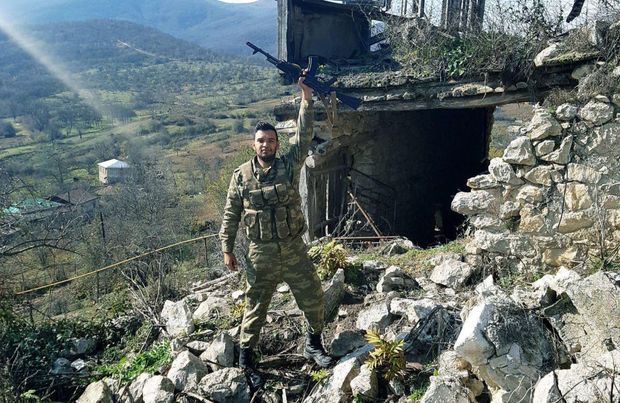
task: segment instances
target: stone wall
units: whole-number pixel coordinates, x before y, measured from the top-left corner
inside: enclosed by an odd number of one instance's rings
[[[513,262],[517,269],[524,270],[528,267],[555,266],[574,266],[610,257],[620,238],[620,115],[620,93],[597,95],[578,104],[563,104],[552,111],[536,105],[533,117],[527,126],[521,129],[522,135],[511,142],[505,150],[503,157],[490,160],[488,173],[470,178],[468,184],[472,191],[457,193],[452,202],[452,210],[467,216],[473,236],[469,251],[480,262],[485,256],[498,263]],[[617,67],[612,74],[620,81],[620,72]]]

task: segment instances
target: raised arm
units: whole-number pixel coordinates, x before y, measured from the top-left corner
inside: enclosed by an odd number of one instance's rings
[[[307,155],[313,135],[313,128],[314,114],[312,94],[312,89],[303,83],[305,77],[300,77],[298,84],[301,89],[301,103],[297,123],[297,128],[290,148],[285,157],[287,163],[291,164],[292,172],[298,173]]]

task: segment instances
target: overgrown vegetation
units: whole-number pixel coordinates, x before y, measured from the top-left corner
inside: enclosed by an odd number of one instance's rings
[[[481,78],[486,72],[500,72],[507,82],[526,81],[532,72],[533,58],[546,44],[546,40],[554,37],[562,31],[562,13],[548,8],[542,0],[521,0],[507,3],[498,1],[487,6],[484,30],[477,32],[444,33],[425,20],[411,20],[405,23],[394,21],[387,21],[386,35],[394,51],[395,59],[414,75],[421,78],[434,77],[443,80],[470,77]]]
[[[370,353],[366,361],[366,365],[372,370],[378,370],[387,381],[394,379],[403,377],[405,368],[405,360],[403,350],[404,339],[389,341],[384,338],[374,329],[369,329],[366,335],[366,340],[375,347]]]
[[[318,276],[322,280],[331,279],[338,269],[346,269],[349,265],[346,259],[347,257],[347,253],[343,246],[335,241],[332,240],[324,244],[313,246],[308,253],[315,264]]]
[[[119,380],[124,383],[129,382],[142,373],[146,373],[153,374],[157,372],[161,372],[162,368],[172,362],[172,356],[169,342],[165,340],[151,346],[151,348],[143,352],[141,352],[131,357],[123,357],[119,362],[109,365],[102,365],[96,368],[97,379],[103,376],[108,376]]]

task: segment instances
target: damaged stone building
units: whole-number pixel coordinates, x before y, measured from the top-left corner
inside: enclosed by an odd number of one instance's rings
[[[316,0],[278,0],[278,57],[305,67],[309,56],[316,56],[338,77],[333,88],[364,101],[356,111],[339,103],[336,108],[317,103],[315,134],[318,144],[307,162],[307,173],[302,181],[302,191],[305,195],[311,239],[323,236],[362,236],[395,235],[406,236],[418,245],[427,246],[455,238],[464,217],[451,211],[450,204],[455,194],[466,189],[466,180],[486,170],[489,140],[496,105],[534,100],[551,88],[575,85],[570,72],[592,55],[584,55],[567,63],[549,63],[537,73],[545,77],[533,83],[504,83],[500,73],[487,72],[480,80],[454,81],[415,78],[383,62],[389,54],[381,27],[394,22],[420,20],[424,6],[423,0],[378,4]],[[440,24],[444,32],[481,29],[485,1],[464,2],[444,1]],[[284,103],[275,109],[280,129],[293,131],[298,106]]]

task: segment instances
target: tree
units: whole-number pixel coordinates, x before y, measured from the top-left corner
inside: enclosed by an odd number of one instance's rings
[[[10,138],[16,136],[16,131],[12,124],[8,122],[4,122],[0,123],[0,137]]]

